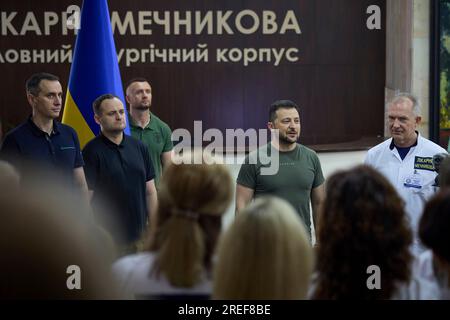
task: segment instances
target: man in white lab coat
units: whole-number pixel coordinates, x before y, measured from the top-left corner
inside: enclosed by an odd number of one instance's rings
[[[395,96],[387,105],[387,115],[389,128],[392,138],[370,149],[366,157],[365,162],[381,172],[394,186],[405,202],[405,209],[409,217],[414,234],[413,253],[417,255],[424,251],[417,237],[417,227],[425,202],[436,192],[435,179],[437,175],[434,169],[433,162],[433,156],[439,153],[448,153],[443,148],[420,135],[416,128],[421,123],[420,108],[417,98],[410,94],[402,93]]]

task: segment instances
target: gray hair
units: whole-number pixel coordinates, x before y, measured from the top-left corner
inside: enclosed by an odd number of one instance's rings
[[[402,92],[397,92],[393,98],[387,103],[386,110],[387,110],[389,106],[405,100],[406,99],[410,100],[413,104],[413,108],[412,109],[413,113],[416,117],[421,116],[421,107],[419,99],[414,95],[410,93]]]

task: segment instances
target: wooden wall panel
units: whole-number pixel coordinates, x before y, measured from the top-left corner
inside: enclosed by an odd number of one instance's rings
[[[147,48],[152,42],[159,48],[195,48],[198,43],[207,43],[211,54],[218,48],[281,48],[296,47],[299,51],[299,61],[294,63],[284,61],[278,66],[268,63],[255,63],[245,67],[238,63],[219,63],[213,59],[206,63],[143,63],[126,67],[123,59],[120,66],[124,83],[132,77],[141,76],[147,77],[153,86],[154,112],[169,124],[173,129],[182,128],[192,130],[195,119],[203,121],[203,129],[216,128],[222,130],[240,128],[265,128],[268,120],[267,110],[270,104],[277,99],[292,99],[300,105],[302,112],[302,133],[301,142],[308,145],[331,144],[354,141],[364,137],[375,137],[383,135],[384,89],[388,78],[390,85],[408,83],[408,77],[401,75],[400,80],[396,68],[389,68],[386,75],[386,0],[291,0],[271,1],[249,0],[231,1],[221,0],[209,1],[203,0],[181,1],[136,0],[130,1],[109,0],[110,11],[118,11],[123,16],[125,11],[133,11],[136,18],[139,10],[163,11],[226,10],[238,11],[251,8],[261,16],[262,10],[274,10],[281,18],[287,10],[293,10],[299,19],[302,34],[264,35],[259,31],[252,35],[164,35],[158,27],[152,25],[153,35],[115,35],[116,48]],[[24,82],[31,73],[45,70],[60,75],[63,87],[67,86],[70,64],[0,64],[2,94],[0,96],[0,116],[4,123],[4,131],[25,119],[30,110],[26,102],[24,91]],[[49,36],[0,36],[0,54],[9,49],[60,48],[62,44],[74,44],[75,36],[65,36],[56,30]],[[22,1],[2,0],[2,12],[18,11],[17,21],[22,21],[25,12],[32,11],[41,16],[44,11],[64,11],[69,4],[81,4],[80,0],[49,0],[44,3]],[[366,29],[367,7],[374,4],[380,6],[382,12],[383,30],[370,30]],[[406,46],[401,45],[395,46],[395,39],[388,39],[397,59],[401,59]],[[401,7],[395,3],[406,0],[387,0],[395,15]],[[398,61],[388,55],[389,64],[398,66]],[[399,25],[392,23],[395,32],[403,32]]]

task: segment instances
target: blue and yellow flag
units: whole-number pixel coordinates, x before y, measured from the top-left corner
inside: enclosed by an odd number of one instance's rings
[[[92,104],[96,98],[103,94],[111,93],[117,96],[125,103],[120,73],[110,19],[107,0],[84,0],[82,6],[80,28],[77,35],[70,75],[62,122],[74,128],[78,135],[82,147],[99,133],[100,129],[95,122]],[[131,134],[128,123],[124,133]]]

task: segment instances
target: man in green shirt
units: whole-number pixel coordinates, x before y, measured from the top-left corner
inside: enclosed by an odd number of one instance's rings
[[[152,100],[152,89],[148,81],[144,78],[134,78],[128,84],[126,90],[126,99],[129,104],[129,120],[131,131],[131,135],[135,138],[141,141],[148,147],[155,172],[155,181],[157,187],[164,167],[170,163],[173,146],[171,138],[172,132],[168,125],[152,113],[150,111]]]
[[[237,179],[236,198],[236,213],[242,209],[254,198],[265,195],[277,196],[286,200],[297,210],[311,237],[310,199],[313,211],[313,223],[317,222],[317,215],[324,196],[324,179],[319,159],[316,153],[303,145],[297,143],[300,133],[300,119],[298,107],[294,102],[287,100],[276,101],[270,108],[268,128],[275,131],[275,138],[268,144],[249,154],[241,168]],[[263,170],[268,166],[264,161],[260,161],[262,154],[271,156],[275,152],[279,152],[279,171],[275,174],[264,174]]]

